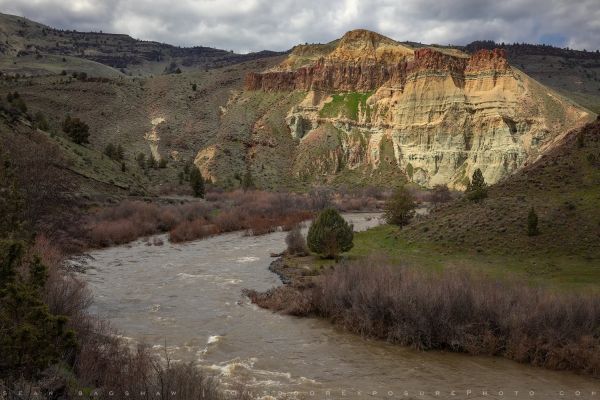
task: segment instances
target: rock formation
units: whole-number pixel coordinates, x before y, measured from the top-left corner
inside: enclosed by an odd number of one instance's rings
[[[488,182],[495,183],[540,155],[569,128],[586,121],[593,116],[510,66],[503,50],[481,50],[469,55],[455,49],[429,46],[416,48],[395,41],[373,32],[357,30],[346,33],[343,38],[325,45],[298,45],[281,64],[262,73],[248,73],[244,85],[248,93],[305,93],[304,99],[285,111],[289,133],[296,141],[295,157],[291,168],[294,176],[302,181],[310,181],[311,177],[334,177],[344,171],[356,171],[367,177],[389,164],[409,180],[425,186],[444,184],[463,189],[474,170],[480,168]],[[252,133],[257,134],[260,128],[255,128]]]

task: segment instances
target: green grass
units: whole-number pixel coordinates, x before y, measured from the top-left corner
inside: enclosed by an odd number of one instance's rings
[[[365,113],[368,121],[370,117],[370,109],[366,103],[367,100],[374,92],[367,92],[363,93],[357,92],[349,92],[345,93],[333,94],[330,102],[324,104],[322,108],[319,112],[319,116],[328,118],[345,117],[354,120],[358,120],[359,114],[359,108]]]
[[[374,254],[384,254],[399,265],[404,265],[432,271],[440,271],[445,268],[463,268],[499,279],[513,277],[537,285],[568,291],[600,291],[600,266],[581,257],[564,255],[557,253],[548,253],[542,257],[502,254],[492,251],[479,252],[474,249],[455,247],[428,242],[418,242],[410,240],[395,226],[383,225],[354,235],[354,248],[346,255],[352,260]]]

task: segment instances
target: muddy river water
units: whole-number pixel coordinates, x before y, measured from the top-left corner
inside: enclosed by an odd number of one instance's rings
[[[164,354],[164,345],[173,360],[192,361],[219,379],[225,387],[241,382],[256,396],[293,397],[297,392],[301,398],[360,398],[471,399],[475,398],[600,399],[600,381],[588,377],[530,367],[499,358],[477,357],[438,352],[421,352],[377,341],[371,341],[340,331],[325,321],[278,315],[252,305],[241,293],[243,288],[264,290],[280,284],[279,278],[267,269],[271,260],[270,253],[283,250],[285,232],[255,237],[232,233],[184,244],[171,245],[165,238],[162,246],[149,246],[143,241],[92,252],[87,272],[82,275],[94,293],[92,311],[109,319],[122,334],[133,342],[147,342],[160,354]],[[357,231],[378,224],[377,214],[346,214],[345,218],[353,222]]]

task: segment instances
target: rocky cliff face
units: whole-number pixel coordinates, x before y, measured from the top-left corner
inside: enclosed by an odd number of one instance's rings
[[[588,120],[593,116],[510,66],[503,50],[481,50],[469,56],[454,49],[428,47],[414,49],[372,32],[359,30],[347,33],[341,40],[317,47],[299,46],[281,65],[261,73],[251,73],[246,76],[245,87],[248,92],[264,93],[301,92],[306,94],[304,99],[285,112],[289,133],[297,142],[292,169],[294,176],[304,181],[317,177],[331,180],[350,170],[367,178],[383,168],[403,174],[408,180],[427,186],[440,183],[463,189],[475,168],[480,168],[488,182],[494,183],[536,158],[557,140],[565,130]]]

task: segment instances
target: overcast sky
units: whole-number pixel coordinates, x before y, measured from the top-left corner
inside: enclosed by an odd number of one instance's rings
[[[499,42],[521,42],[544,43],[565,47],[593,50],[600,48],[600,0],[324,0],[28,0],[0,0],[0,12],[23,16],[56,28],[124,33],[140,39],[153,40],[184,46],[202,45],[244,52],[266,49],[275,50],[286,50],[299,43],[327,42],[339,37],[348,30],[359,28],[374,30],[400,41],[406,40],[440,44],[466,44],[474,40],[489,39]]]

